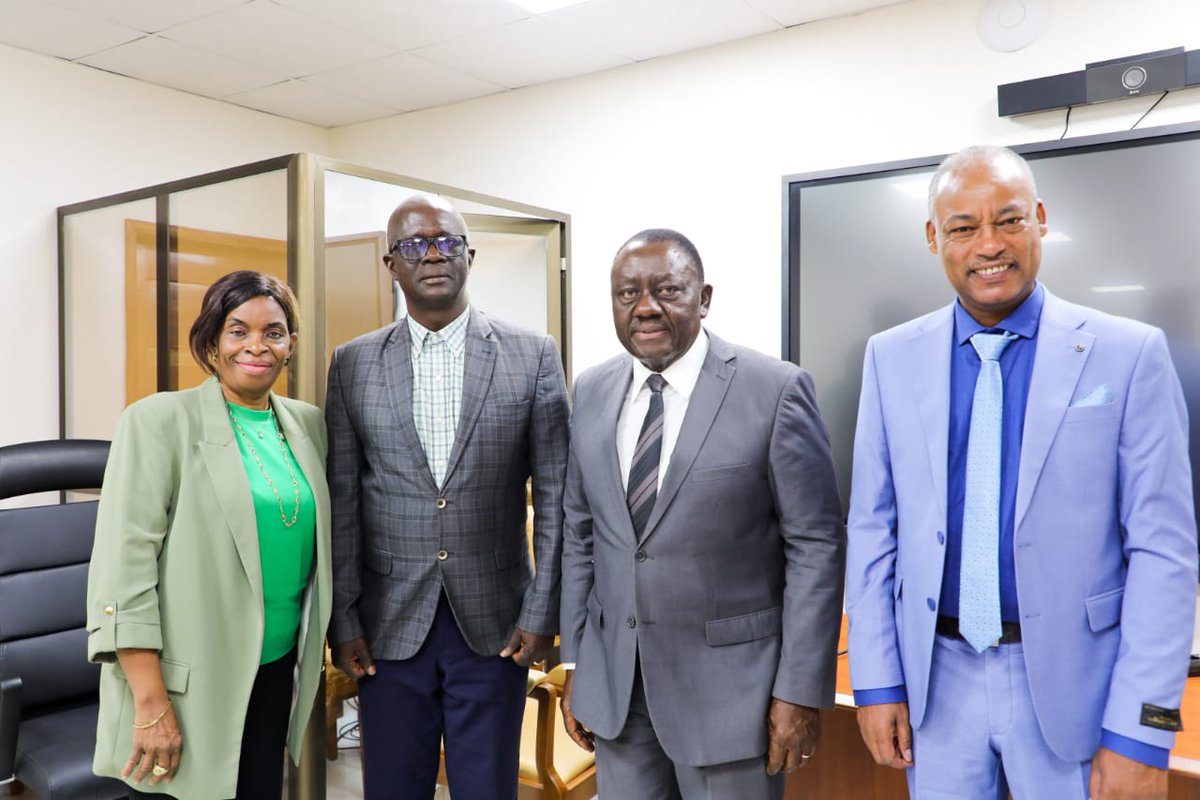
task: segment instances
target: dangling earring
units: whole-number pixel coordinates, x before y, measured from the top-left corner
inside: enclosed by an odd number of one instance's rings
[[[283,363],[286,367],[287,366],[289,365],[292,358],[290,354],[283,359]]]
[[[215,351],[209,351],[208,358],[210,362],[214,365],[216,365],[218,361],[217,354]]]

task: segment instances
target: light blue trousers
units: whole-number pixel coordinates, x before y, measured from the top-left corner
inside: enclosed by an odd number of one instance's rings
[[[1010,790],[1014,800],[1086,800],[1091,762],[1063,762],[1047,746],[1035,716],[1021,644],[1004,644],[978,653],[962,639],[938,635],[935,639],[927,709],[920,728],[914,731],[913,754],[914,766],[907,771],[910,795],[917,800],[1005,800]]]

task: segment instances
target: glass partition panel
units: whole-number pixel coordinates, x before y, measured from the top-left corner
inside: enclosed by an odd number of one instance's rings
[[[168,387],[175,390],[200,384],[209,374],[193,360],[188,347],[188,333],[199,312],[204,293],[211,284],[227,273],[247,269],[269,273],[288,283],[288,231],[287,170],[278,170],[170,194],[169,198],[170,234],[170,283],[168,291],[168,336],[169,358]],[[154,390],[154,363],[146,362],[137,389],[148,394]],[[274,389],[286,395],[289,384],[286,367]]]
[[[62,221],[64,393],[64,435],[69,438],[111,438],[118,418],[127,403],[127,363],[148,357],[153,364],[153,312],[155,301],[153,286],[127,280],[128,275],[155,275],[154,234],[157,202],[153,199],[144,199],[66,215]],[[131,335],[127,323],[126,308],[148,305],[152,312],[148,338]],[[138,252],[134,242],[148,230],[151,247],[147,252]]]

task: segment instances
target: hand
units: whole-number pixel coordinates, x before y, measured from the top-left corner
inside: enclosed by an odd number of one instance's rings
[[[767,772],[773,776],[781,771],[789,773],[805,765],[816,751],[820,736],[820,717],[817,709],[787,702],[773,697],[768,712],[769,746]]]
[[[857,719],[864,742],[877,764],[902,769],[913,766],[912,743],[912,735],[906,701],[858,706]]]
[[[1100,747],[1093,756],[1089,792],[1092,800],[1166,800],[1168,789],[1168,773],[1166,769],[1157,768],[1129,758],[1104,747]]]
[[[565,730],[573,741],[581,748],[589,752],[594,752],[594,733],[576,719],[571,709],[571,698],[574,670],[567,670],[561,695],[560,706]]]
[[[553,644],[553,636],[536,635],[516,627],[507,644],[499,654],[503,658],[511,657],[515,663],[522,667],[528,667],[531,663],[544,660]]]
[[[121,773],[122,778],[127,779],[133,774],[133,783],[140,783],[149,775],[151,784],[170,783],[179,768],[182,737],[173,706],[166,708],[167,698],[162,698],[154,703],[135,704],[135,722],[147,722],[159,716],[165,708],[166,712],[152,727],[133,730],[133,743],[130,757]],[[153,774],[154,766],[166,767],[167,771],[164,775]]]
[[[374,663],[365,637],[360,637],[334,646],[332,654],[334,665],[356,680],[368,675],[376,675]]]

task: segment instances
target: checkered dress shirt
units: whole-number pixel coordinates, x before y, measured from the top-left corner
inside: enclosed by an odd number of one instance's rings
[[[407,317],[411,340],[411,354],[413,374],[412,414],[416,430],[436,485],[442,486],[450,453],[453,446],[460,413],[463,387],[465,341],[469,314],[469,309],[439,331],[430,331],[411,317]]]

